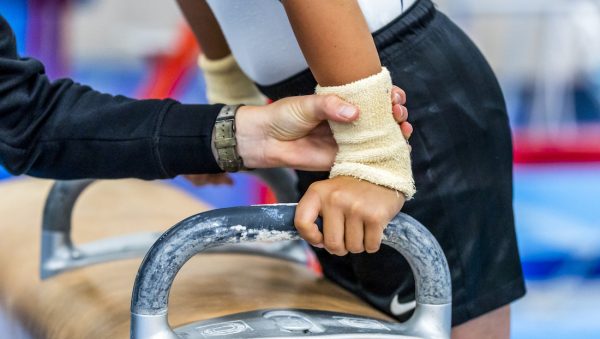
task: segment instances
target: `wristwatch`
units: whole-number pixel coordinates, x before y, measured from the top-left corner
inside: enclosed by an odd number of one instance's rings
[[[217,116],[213,131],[214,145],[217,155],[217,161],[220,168],[226,172],[235,172],[246,169],[243,164],[243,160],[238,153],[236,148],[237,144],[236,136],[235,121],[236,114],[238,110],[242,105],[225,105],[221,110]]]

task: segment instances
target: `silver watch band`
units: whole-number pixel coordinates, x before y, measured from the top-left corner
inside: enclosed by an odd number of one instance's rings
[[[221,169],[227,172],[236,172],[245,169],[242,158],[238,154],[236,146],[237,146],[235,123],[235,118],[237,111],[242,105],[224,105],[218,115],[215,123],[213,135],[214,137],[214,145],[217,152],[217,162]]]

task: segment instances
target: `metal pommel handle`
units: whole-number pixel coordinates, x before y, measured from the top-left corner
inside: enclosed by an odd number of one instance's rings
[[[167,322],[167,308],[170,289],[177,273],[190,258],[198,253],[218,245],[245,242],[276,241],[300,239],[293,223],[296,205],[292,204],[279,205],[275,204],[222,209],[205,212],[185,219],[164,233],[149,250],[140,267],[133,287],[131,310],[131,338],[178,338]],[[416,328],[425,326],[431,313],[422,311],[428,307],[446,306],[451,304],[451,286],[449,270],[444,254],[434,237],[425,227],[408,215],[399,213],[385,230],[383,243],[396,249],[407,259],[414,273],[416,286],[416,297],[417,307],[413,316],[407,323]],[[449,317],[439,326],[450,328]]]
[[[42,233],[40,267],[40,275],[43,280],[63,272],[100,263],[143,256],[160,235],[160,232],[143,232],[122,236],[102,239],[89,243],[77,245],[73,244],[71,236],[73,210],[81,193],[95,181],[87,180],[56,181],[49,192],[44,209],[42,223]],[[297,179],[293,171],[283,168],[273,168],[271,169],[259,169],[247,173],[259,178],[273,190],[279,202],[297,202],[298,195],[296,184]],[[285,248],[224,248],[218,250],[225,252],[237,252],[276,256],[295,261],[302,261],[304,252],[296,246],[289,245]]]
[[[44,207],[42,223],[42,231],[40,273],[42,280],[63,272],[103,262],[142,256],[156,239],[160,236],[160,233],[154,232],[141,233],[105,239],[77,246],[73,244],[71,236],[73,210],[76,202],[83,191],[95,181],[92,180],[75,180],[71,181],[57,181],[50,190]]]

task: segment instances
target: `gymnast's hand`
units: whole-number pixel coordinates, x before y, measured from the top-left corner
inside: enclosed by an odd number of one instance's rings
[[[382,240],[383,231],[389,222],[401,209],[405,201],[405,196],[393,190],[351,177],[339,176],[334,178],[313,183],[299,202],[295,217],[295,225],[302,237],[313,246],[326,249],[329,253],[341,256],[345,255],[349,252],[356,253],[366,252],[371,253],[378,251]],[[320,214],[323,219],[323,233],[320,232],[314,222]]]

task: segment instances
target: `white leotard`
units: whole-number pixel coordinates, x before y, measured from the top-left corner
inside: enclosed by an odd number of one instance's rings
[[[296,40],[284,9],[280,2],[276,0],[207,0],[224,33],[232,52],[241,68],[253,81],[263,85],[271,85],[286,79],[308,67]],[[397,17],[405,10],[417,0],[397,0],[358,0],[371,32],[378,30]]]

